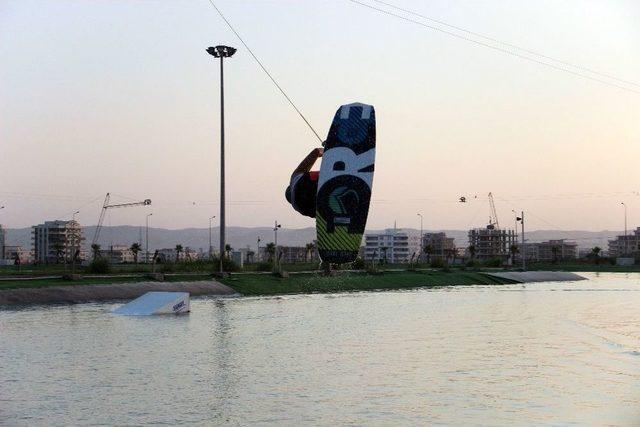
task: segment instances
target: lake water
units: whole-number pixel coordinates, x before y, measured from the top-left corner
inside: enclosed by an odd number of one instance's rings
[[[591,281],[497,286],[478,286],[386,292],[304,295],[265,298],[193,299],[190,315],[136,318],[110,315],[110,311],[121,304],[90,304],[32,307],[0,311],[0,425],[86,425],[162,424],[394,425],[421,424],[488,425],[538,424],[640,425],[640,274],[585,274]]]

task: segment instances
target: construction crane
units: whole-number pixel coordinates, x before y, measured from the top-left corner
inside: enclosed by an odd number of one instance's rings
[[[498,218],[495,205],[493,196],[491,192],[489,192],[488,197],[490,206],[490,210],[489,227],[495,229],[499,229],[499,225]]]
[[[117,204],[109,204],[110,200],[110,193],[107,193],[106,195],[96,228],[92,242],[92,245],[97,244],[104,219],[107,210],[115,208],[122,208],[140,206],[146,206],[151,205],[151,199],[146,199],[139,202],[133,202]]]

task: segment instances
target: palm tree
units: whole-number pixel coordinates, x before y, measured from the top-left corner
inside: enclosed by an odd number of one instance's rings
[[[592,248],[591,252],[593,257],[594,257],[596,265],[597,264],[599,264],[599,258],[601,250],[601,248],[597,246],[593,248]]]
[[[552,246],[551,250],[553,255],[553,263],[556,264],[558,260],[558,254],[560,250],[561,249],[557,246]]]
[[[175,248],[176,256],[176,262],[179,262],[180,258],[180,253],[183,252],[183,248],[181,244],[177,244]]]
[[[266,245],[266,251],[268,255],[268,260],[269,262],[273,262],[274,257],[275,253],[275,243],[271,242]]]
[[[141,250],[141,245],[138,243],[133,243],[130,248],[130,249],[133,254],[134,260],[134,262],[137,266],[138,262],[138,254]]]
[[[313,242],[309,242],[311,243],[306,244],[305,249],[306,247],[306,257],[305,261],[307,261],[307,262],[311,259],[312,253],[315,248],[315,244]]]
[[[226,244],[225,246],[225,250],[226,256],[229,260],[230,258],[230,253],[233,249],[230,244]]]
[[[252,263],[254,262],[254,258],[255,252],[251,250],[250,249],[247,253],[247,263]]]
[[[387,247],[381,247],[381,251],[383,252],[383,263],[386,264],[387,264],[387,252],[389,248]]]
[[[93,254],[93,259],[96,260],[100,255],[100,251],[101,247],[99,244],[95,243],[91,245],[91,249]]]

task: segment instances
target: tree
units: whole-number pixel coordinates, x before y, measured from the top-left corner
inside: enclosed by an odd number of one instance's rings
[[[231,258],[230,255],[230,254],[233,249],[230,244],[226,244],[225,246],[225,250],[226,256],[229,260]]]
[[[558,259],[558,253],[560,252],[560,248],[557,246],[552,246],[551,250],[552,252],[553,258],[553,262],[554,264],[557,263]]]
[[[601,251],[601,248],[597,246],[596,245],[593,249],[592,247],[591,253],[594,259],[596,264],[599,264],[599,259]]]
[[[176,254],[176,261],[177,263],[180,259],[180,253],[184,252],[183,251],[183,247],[181,244],[177,244],[175,248]]]
[[[252,263],[254,262],[254,258],[255,252],[251,250],[250,249],[247,253],[247,263]]]
[[[305,259],[308,263],[312,257],[313,250],[315,249],[315,245],[313,242],[309,242],[311,243],[306,244],[305,249],[306,247],[306,259]]]
[[[55,252],[56,260],[56,264],[59,264],[62,259],[63,261],[64,255],[64,245],[58,242],[53,244],[53,248]]]
[[[268,260],[269,262],[273,262],[275,254],[275,243],[271,242],[266,245],[266,251],[268,255]]]
[[[429,263],[431,259],[431,254],[433,253],[433,249],[432,245],[428,244],[424,246],[423,251],[425,254],[427,258],[427,263]]]
[[[476,247],[473,245],[469,245],[468,250],[469,255],[471,260],[473,261],[475,258],[476,251]]]
[[[99,244],[95,243],[91,245],[92,255],[93,253],[93,259],[95,260],[100,257],[100,251],[101,247]]]
[[[141,250],[141,245],[138,243],[133,243],[130,248],[133,254],[135,264],[137,265],[138,263],[138,254]]]

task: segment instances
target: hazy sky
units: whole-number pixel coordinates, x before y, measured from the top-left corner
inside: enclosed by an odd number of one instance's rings
[[[337,106],[357,100],[375,105],[378,123],[378,152],[369,227],[420,227],[416,212],[423,212],[425,229],[465,228],[484,225],[488,218],[487,192],[493,192],[502,224],[513,224],[512,209],[528,211],[529,229],[623,229],[623,200],[629,206],[629,227],[640,224],[640,12],[637,0],[527,1],[415,1],[387,0],[415,12],[553,57],[636,83],[619,83],[637,92],[620,89],[536,64],[379,13],[345,0],[319,1],[215,1],[295,101],[324,138]],[[10,227],[30,226],[48,219],[68,219],[77,208],[82,224],[95,224],[105,192],[112,192],[114,201],[151,198],[153,207],[112,210],[104,224],[143,224],[147,212],[153,212],[153,227],[207,227],[209,216],[218,214],[219,180],[219,64],[203,50],[209,45],[230,44],[239,50],[226,64],[228,225],[268,226],[276,219],[286,227],[312,226],[315,222],[294,212],[283,197],[291,170],[318,142],[206,0],[159,1],[1,0],[0,4],[0,193],[0,223]],[[463,194],[472,201],[466,204],[455,202]]]

